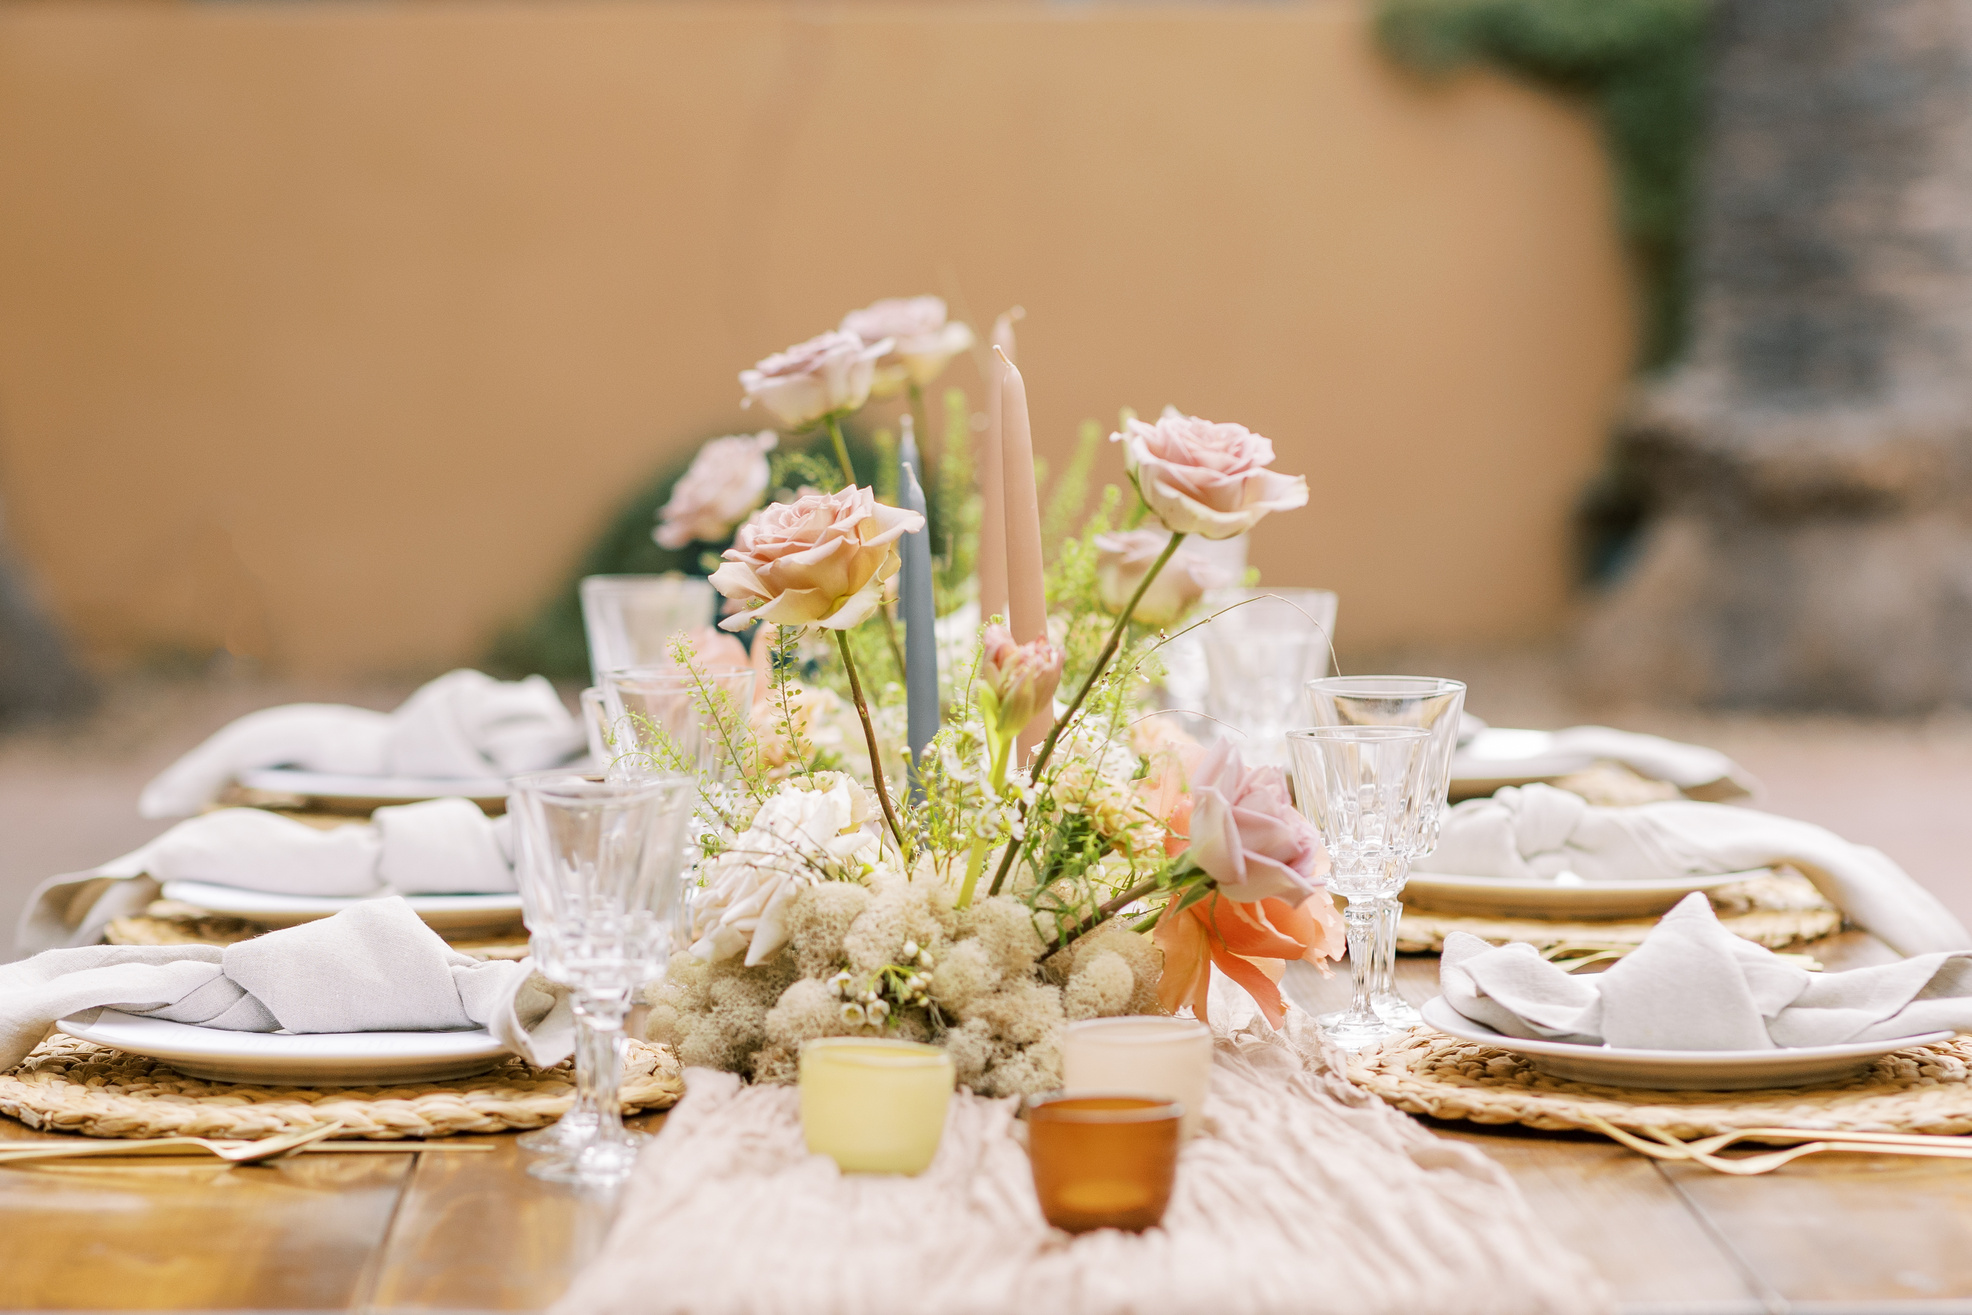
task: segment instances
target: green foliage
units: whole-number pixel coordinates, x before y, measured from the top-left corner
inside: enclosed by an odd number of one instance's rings
[[[1093,420],[1083,421],[1080,428],[1077,450],[1060,478],[1053,484],[1042,518],[1042,537],[1044,553],[1051,562],[1057,556],[1065,540],[1075,533],[1088,499],[1090,480],[1104,437],[1101,426]]]
[[[1703,103],[1703,57],[1709,0],[1382,0],[1377,25],[1384,45],[1398,60],[1423,73],[1440,74],[1473,62],[1488,62],[1554,88],[1591,99],[1599,113],[1617,175],[1620,222],[1647,295],[1641,363],[1648,368],[1667,364],[1683,346],[1688,320],[1690,230]]]
[[[543,674],[552,678],[586,681],[589,675],[587,647],[582,624],[578,587],[581,577],[597,574],[658,574],[675,571],[704,577],[717,566],[717,554],[696,543],[677,550],[662,549],[652,538],[658,513],[696,454],[696,447],[691,454],[670,463],[625,500],[570,573],[533,617],[501,633],[490,647],[485,664],[488,670],[501,675]],[[771,488],[792,491],[807,483],[832,490],[840,485],[840,473],[825,433],[784,437],[770,459]],[[852,459],[861,470],[876,470],[877,456],[873,442],[852,428],[845,435]]]
[[[945,616],[963,604],[973,591],[982,503],[977,488],[967,397],[961,389],[951,388],[945,392],[945,432],[933,475],[923,483],[927,495],[931,540],[935,560],[934,577],[937,615]]]

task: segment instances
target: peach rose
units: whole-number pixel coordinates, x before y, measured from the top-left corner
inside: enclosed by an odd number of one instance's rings
[[[658,514],[661,522],[652,535],[660,547],[677,551],[695,541],[708,542],[726,539],[733,527],[759,506],[767,491],[770,473],[766,454],[777,445],[777,435],[769,429],[752,435],[733,435],[712,440],[702,447]]]
[[[1016,643],[1005,625],[989,625],[984,629],[978,674],[982,687],[980,698],[988,719],[1003,737],[1016,735],[1038,712],[1049,710],[1063,670],[1065,650],[1043,637],[1024,645]]]
[[[1302,960],[1319,965],[1340,957],[1347,943],[1343,921],[1326,891],[1319,890],[1297,904],[1278,897],[1244,903],[1215,893],[1173,915],[1160,918],[1152,937],[1165,956],[1158,988],[1160,1003],[1171,1012],[1188,1005],[1199,1020],[1206,1020],[1211,967],[1215,966],[1249,993],[1271,1024],[1278,1027],[1284,1019],[1284,1004],[1277,985],[1288,960]]]
[[[1193,861],[1212,878],[1220,893],[1240,904],[1281,897],[1296,906],[1318,889],[1330,866],[1317,829],[1292,805],[1284,772],[1274,767],[1246,768],[1229,741],[1221,740],[1211,747],[1190,774],[1190,851]]]
[[[903,534],[924,528],[924,516],[878,503],[871,488],[853,487],[832,494],[808,493],[794,502],[771,504],[742,525],[709,582],[725,597],[740,602],[744,609],[719,623],[730,632],[756,621],[795,626],[816,625],[839,630],[857,626],[880,606],[900,564],[896,543]]]
[[[1132,617],[1141,624],[1160,628],[1178,621],[1207,589],[1228,586],[1235,582],[1227,574],[1182,545],[1160,571],[1136,607]],[[1096,536],[1098,590],[1101,603],[1110,612],[1120,614],[1169,540],[1168,532],[1145,528]]]
[[[1126,467],[1144,501],[1169,530],[1217,540],[1247,532],[1268,513],[1302,507],[1309,501],[1305,477],[1283,475],[1268,469],[1276,457],[1271,441],[1236,424],[1221,424],[1168,412],[1153,425],[1133,418],[1110,439],[1126,444]]]
[[[879,300],[868,307],[845,315],[839,330],[854,335],[867,344],[891,339],[893,345],[887,355],[878,362],[872,391],[875,396],[889,396],[901,391],[908,381],[923,388],[937,378],[953,357],[970,348],[974,340],[973,332],[962,322],[948,321],[946,303],[935,295]]]
[[[1161,824],[1165,831],[1164,847],[1168,856],[1176,857],[1189,847],[1189,831],[1193,803],[1189,788],[1189,777],[1202,760],[1206,751],[1181,729],[1174,718],[1152,716],[1139,720],[1132,736],[1135,747],[1145,760],[1145,773],[1136,785],[1141,807]]]
[[[833,413],[850,412],[864,405],[870,394],[876,362],[892,348],[888,339],[867,343],[853,334],[833,330],[764,359],[738,376],[745,392],[744,406],[759,401],[790,429],[801,429]]]

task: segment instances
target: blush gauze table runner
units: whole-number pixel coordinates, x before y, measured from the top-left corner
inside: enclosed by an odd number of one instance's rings
[[[1219,1040],[1206,1133],[1184,1148],[1175,1195],[1163,1227],[1138,1236],[1108,1230],[1070,1239],[1041,1219],[1024,1150],[1009,1132],[1015,1104],[957,1094],[935,1164],[919,1178],[847,1175],[803,1146],[795,1088],[743,1085],[729,1073],[688,1069],[686,1096],[642,1160],[606,1246],[555,1308],[556,1315],[926,1315],[998,1315],[1023,1309],[1073,1315],[1311,1315],[1316,1312],[1598,1312],[1610,1304],[1601,1281],[1537,1221],[1504,1172],[1471,1147],[1439,1139],[1308,1059],[1284,1036],[1254,1027]],[[1313,1030],[1296,1017],[1296,1040]]]

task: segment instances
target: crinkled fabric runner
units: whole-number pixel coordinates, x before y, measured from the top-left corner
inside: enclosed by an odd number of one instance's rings
[[[1562,1247],[1534,1217],[1505,1172],[1471,1147],[1439,1139],[1295,1051],[1286,1038],[1258,1027],[1220,1038],[1206,1132],[1186,1147],[1165,1227],[1137,1236],[1106,1230],[1076,1238],[1051,1230],[1038,1212],[1025,1150],[1008,1132],[1015,1104],[957,1094],[936,1162],[918,1179],[846,1175],[803,1147],[794,1088],[744,1085],[727,1073],[689,1069],[686,1096],[642,1160],[606,1246],[555,1308],[554,1315],[927,1315],[1008,1315],[1022,1310],[1079,1315],[1265,1315],[1592,1312],[1609,1309],[1609,1293],[1581,1258]]]

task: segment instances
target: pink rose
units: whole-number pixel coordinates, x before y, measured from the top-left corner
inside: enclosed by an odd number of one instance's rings
[[[1214,744],[1191,774],[1190,854],[1226,897],[1241,904],[1276,897],[1298,906],[1316,891],[1329,870],[1328,858],[1316,829],[1291,804],[1284,772],[1275,767],[1246,768],[1229,740]]]
[[[1181,545],[1151,584],[1133,612],[1134,620],[1154,628],[1175,623],[1207,589],[1229,586],[1236,582],[1225,572]],[[1144,529],[1096,536],[1098,588],[1101,604],[1110,612],[1120,614],[1171,537],[1167,531]]]
[[[742,526],[710,581],[724,597],[738,601],[746,608],[721,622],[722,629],[736,631],[756,620],[791,626],[819,625],[836,630],[852,628],[871,615],[884,601],[886,588],[900,567],[897,539],[924,527],[924,516],[878,503],[871,488],[853,487],[831,494],[807,493],[792,503],[769,504]]]
[[[1153,425],[1132,418],[1111,440],[1126,443],[1126,467],[1145,502],[1169,530],[1217,540],[1247,532],[1268,513],[1302,507],[1309,501],[1305,477],[1283,475],[1268,469],[1276,457],[1271,441],[1236,424],[1221,424],[1168,412]]]
[[[878,364],[872,392],[878,396],[890,396],[902,390],[907,381],[924,388],[944,370],[952,358],[971,347],[975,337],[967,324],[948,320],[945,302],[934,295],[880,300],[866,308],[848,313],[840,324],[840,331],[854,335],[867,344],[891,339],[892,349]]]
[[[869,398],[876,362],[893,346],[888,339],[868,344],[853,334],[833,330],[764,359],[738,376],[746,394],[743,406],[759,401],[789,428],[801,429],[833,413],[852,411],[862,406]]]
[[[712,440],[700,449],[660,512],[660,524],[652,536],[661,547],[676,551],[695,541],[708,542],[726,539],[735,525],[760,505],[771,477],[766,454],[777,445],[777,435],[769,429],[753,435],[735,435]]]
[[[978,675],[982,685],[981,698],[988,719],[1002,737],[1015,735],[1040,712],[1052,710],[1052,700],[1062,674],[1066,650],[1044,638],[1023,645],[1015,642],[1005,625],[989,625],[984,629]]]

